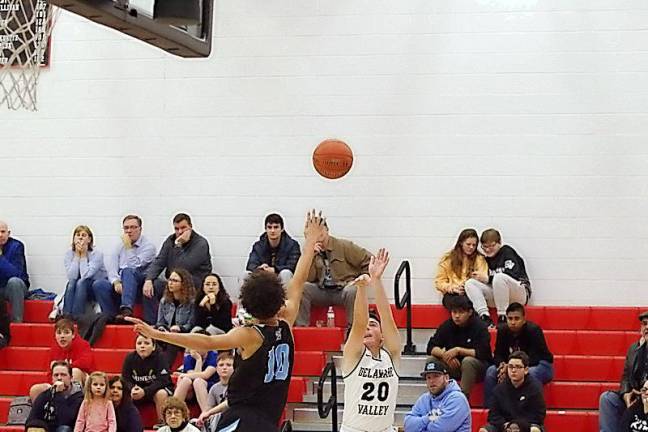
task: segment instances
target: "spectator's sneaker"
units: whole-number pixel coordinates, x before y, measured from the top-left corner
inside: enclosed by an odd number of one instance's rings
[[[119,324],[128,324],[128,322],[124,318],[129,317],[133,315],[132,309],[131,309],[127,307],[123,307],[120,311],[115,317],[115,322]]]
[[[484,324],[486,324],[488,328],[494,328],[495,326],[491,318],[488,314],[484,314],[480,316],[481,319]]]

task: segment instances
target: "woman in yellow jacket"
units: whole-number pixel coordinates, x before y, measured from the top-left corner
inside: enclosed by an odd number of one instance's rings
[[[435,283],[436,289],[443,294],[443,304],[447,309],[447,301],[450,296],[465,295],[465,283],[470,279],[475,279],[484,283],[488,283],[488,266],[484,256],[478,252],[477,247],[479,240],[476,230],[472,229],[464,229],[460,234],[453,249],[443,255],[439,263]]]

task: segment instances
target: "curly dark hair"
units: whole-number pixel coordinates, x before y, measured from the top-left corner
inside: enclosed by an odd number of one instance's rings
[[[179,268],[175,268],[169,273],[169,277],[172,273],[176,273],[180,277],[181,281],[181,303],[185,304],[190,302],[194,300],[195,294],[195,289],[192,276],[187,270]],[[174,296],[170,291],[167,284],[164,293],[164,297],[167,302],[173,302]]]
[[[196,299],[195,302],[198,306],[203,299],[205,295],[204,289],[203,289],[205,281],[208,277],[215,277],[217,280],[219,285],[219,289],[216,295],[216,299],[215,304],[217,311],[225,302],[225,301],[230,299],[230,297],[226,290],[224,286],[221,278],[218,274],[214,273],[208,273],[203,279],[200,289],[197,289]]]
[[[281,282],[277,275],[263,270],[259,270],[249,274],[242,285],[239,298],[243,307],[251,315],[255,318],[262,320],[269,319],[275,316],[284,305],[286,298],[286,294]]]

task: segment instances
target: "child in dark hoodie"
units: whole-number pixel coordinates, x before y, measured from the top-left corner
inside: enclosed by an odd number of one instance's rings
[[[542,432],[544,420],[546,415],[546,406],[541,383],[528,375],[529,363],[529,358],[523,351],[516,351],[509,355],[507,367],[507,379],[496,386],[493,395],[493,401],[488,416],[488,424],[479,429],[479,432],[505,432],[508,424],[514,420],[523,420],[529,423],[531,432]]]
[[[172,385],[167,365],[165,359],[156,349],[155,341],[143,335],[138,335],[136,342],[136,347],[135,351],[128,354],[125,359],[122,370],[122,377],[131,387],[131,397],[135,404],[139,404],[154,401],[158,417],[159,425],[164,424],[162,414],[162,408],[165,401],[172,393]]]

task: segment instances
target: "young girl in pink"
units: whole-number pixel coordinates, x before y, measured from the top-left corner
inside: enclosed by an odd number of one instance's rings
[[[80,408],[75,425],[74,432],[116,432],[116,418],[114,408],[112,403],[108,397],[108,392],[107,379],[105,373],[101,372],[92,372],[86,381],[84,396],[84,400]]]

